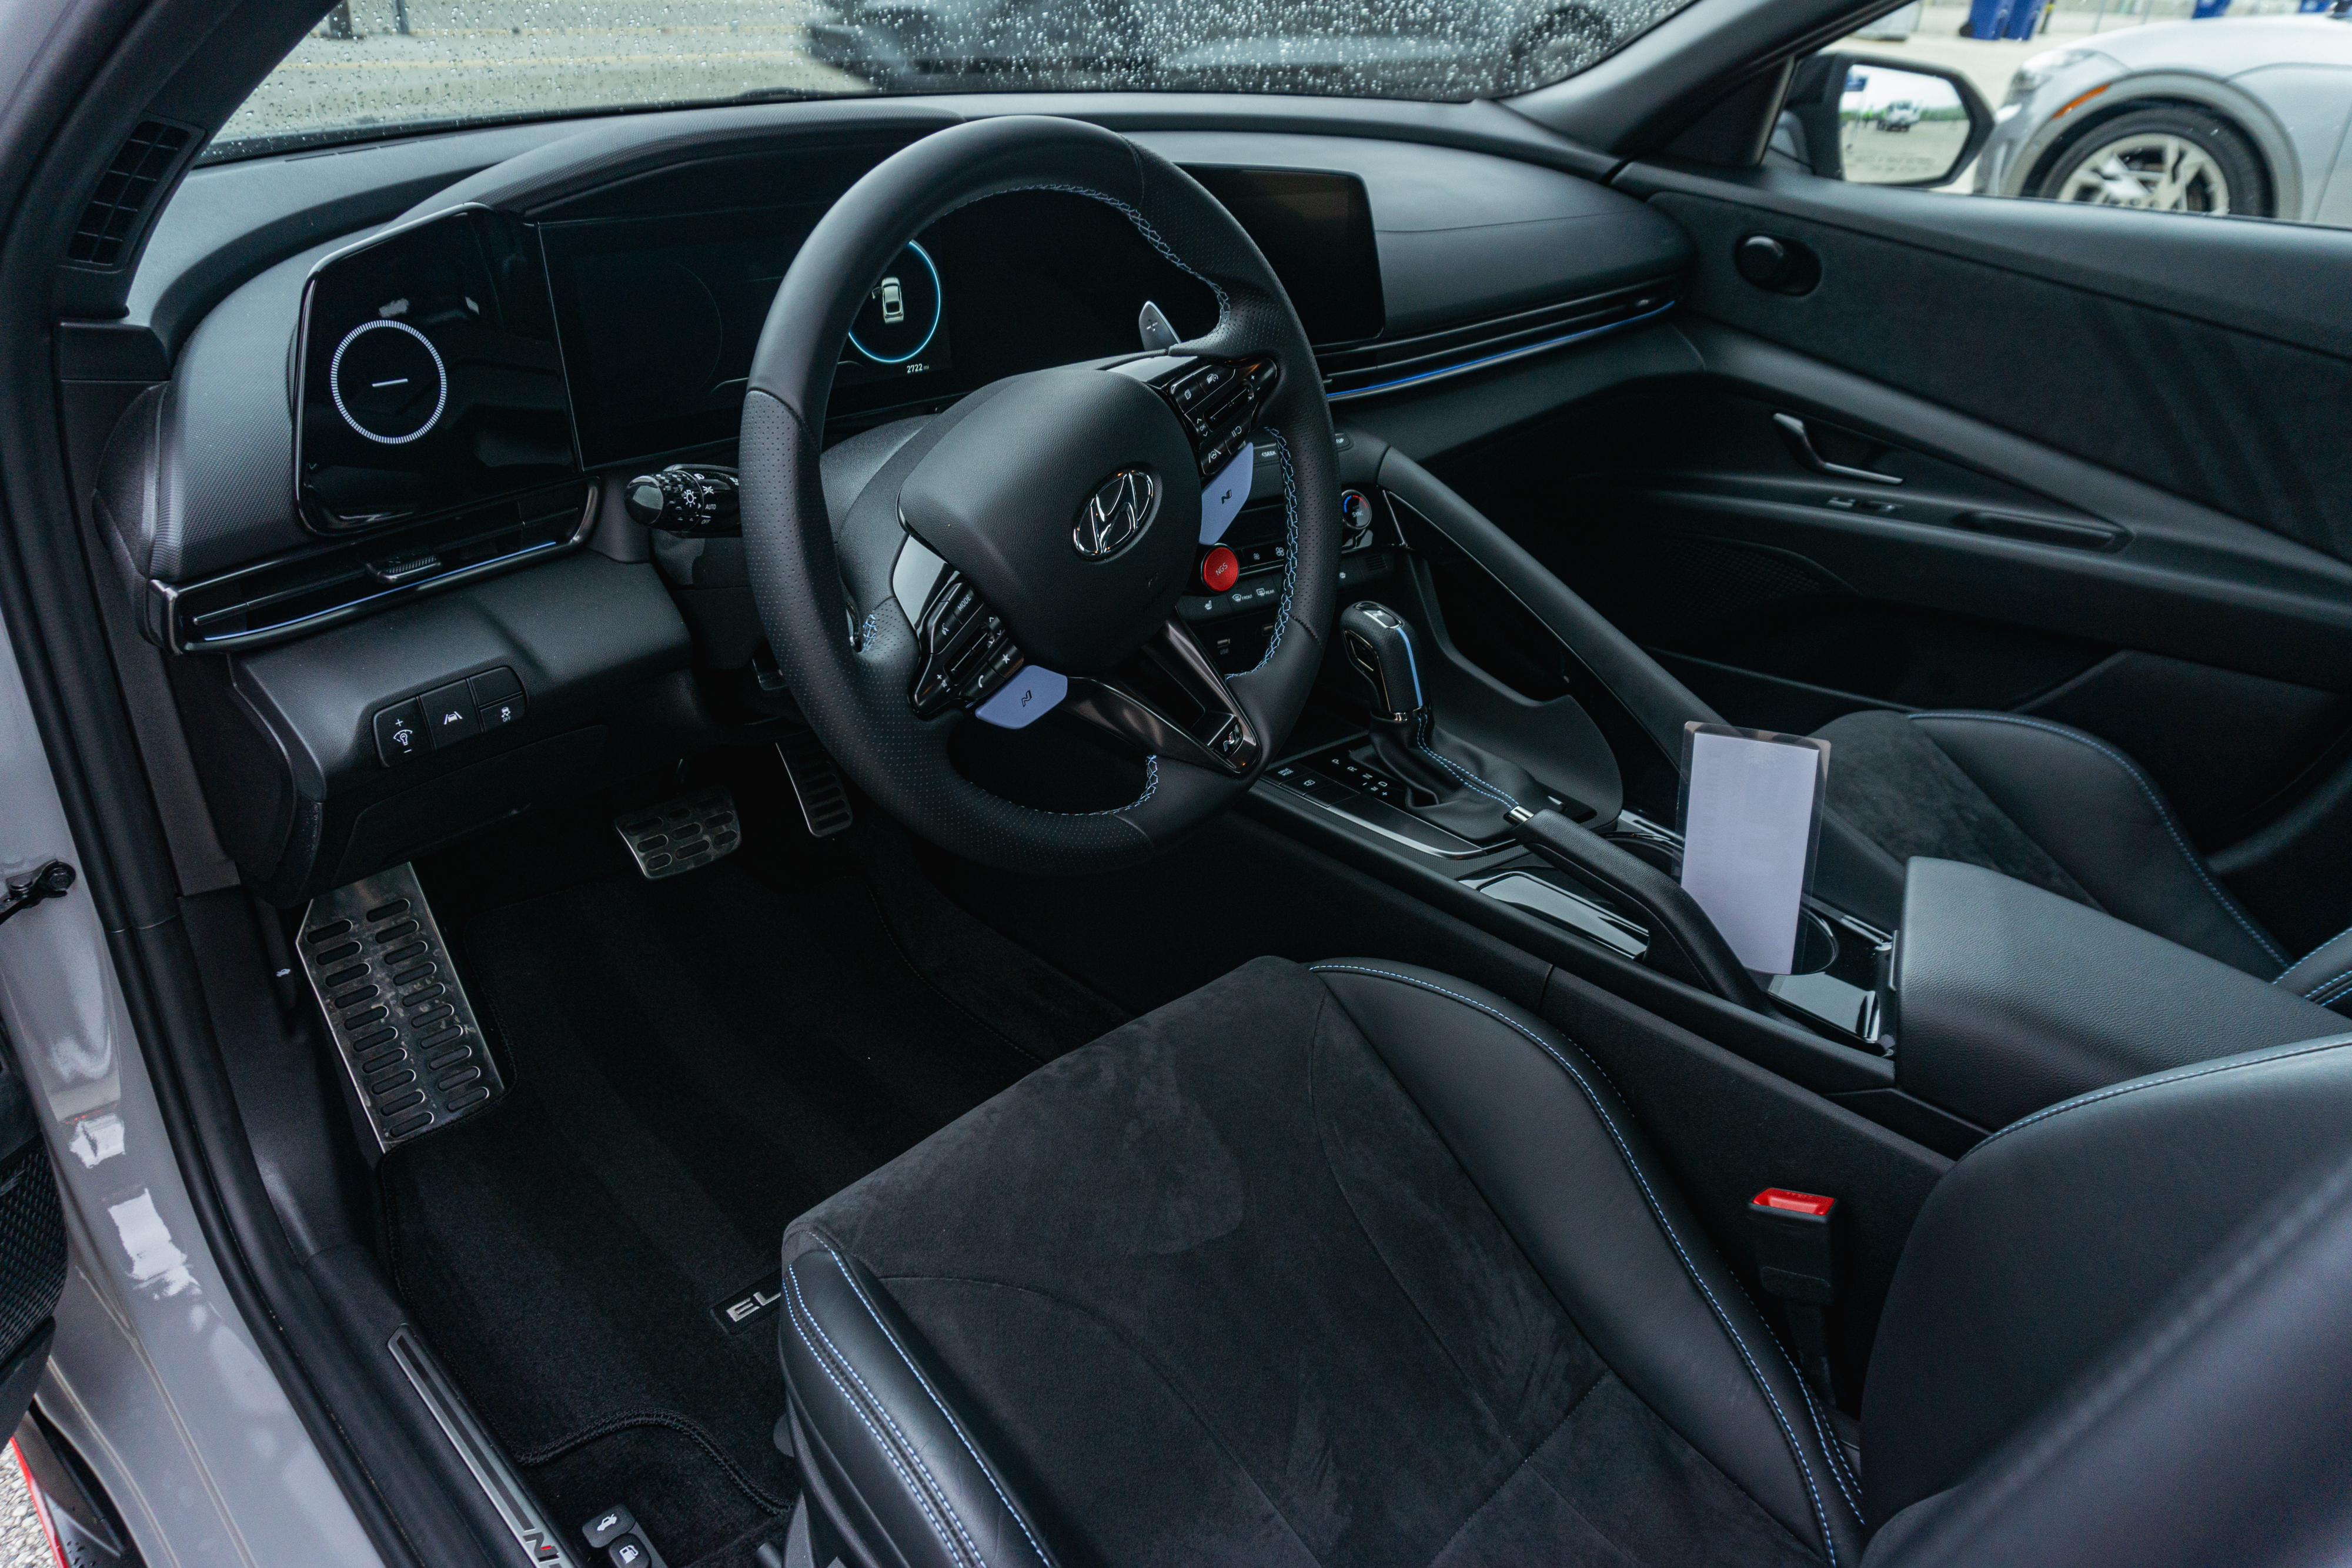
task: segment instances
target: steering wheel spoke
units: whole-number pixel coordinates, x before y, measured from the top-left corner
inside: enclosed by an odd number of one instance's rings
[[[941,570],[915,621],[918,658],[908,697],[918,716],[928,720],[958,705],[968,709],[982,706],[1022,669],[1026,660],[1003,622],[957,570]]]
[[[1097,676],[1071,678],[1064,709],[1150,754],[1238,776],[1248,774],[1265,747],[1262,737],[1208,653],[1181,620],[1171,616],[1121,670]]]
[[[1118,369],[1141,378],[1166,400],[1177,415],[1194,450],[1200,478],[1204,486],[1249,448],[1258,416],[1281,380],[1279,361],[1271,353],[1224,359],[1174,354],[1132,362]]]

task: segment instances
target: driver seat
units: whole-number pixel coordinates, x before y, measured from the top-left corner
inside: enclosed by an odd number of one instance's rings
[[[1569,1037],[1494,994],[1404,964],[1259,960],[1047,1066],[794,1222],[784,1239],[782,1351],[806,1499],[788,1557],[796,1563],[1021,1568],[1056,1563],[2189,1563],[2322,1561],[2352,1542],[2352,1036],[2252,1053],[2113,1086],[2034,1114],[1978,1145],[1933,1189],[1903,1253],[1873,1350],[1858,1437],[1801,1378],[1603,1074]]]

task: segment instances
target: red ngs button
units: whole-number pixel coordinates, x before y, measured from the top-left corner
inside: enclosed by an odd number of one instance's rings
[[[1200,567],[1200,580],[1212,592],[1223,592],[1234,585],[1239,575],[1238,559],[1232,549],[1220,545],[1210,549],[1202,558]]]
[[[1800,1213],[1820,1218],[1830,1214],[1837,1200],[1833,1197],[1776,1188],[1766,1188],[1751,1199],[1751,1206]]]

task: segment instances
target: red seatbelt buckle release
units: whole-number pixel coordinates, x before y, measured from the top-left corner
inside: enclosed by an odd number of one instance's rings
[[[1832,1303],[1835,1283],[1832,1223],[1838,1201],[1832,1197],[1774,1187],[1760,1191],[1750,1202],[1748,1209],[1760,1283],[1767,1291],[1784,1300],[1821,1307]]]

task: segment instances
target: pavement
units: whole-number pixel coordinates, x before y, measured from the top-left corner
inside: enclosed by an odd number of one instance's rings
[[[0,1453],[0,1568],[55,1568],[55,1559],[32,1506],[16,1458],[12,1449]]]

